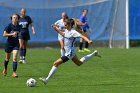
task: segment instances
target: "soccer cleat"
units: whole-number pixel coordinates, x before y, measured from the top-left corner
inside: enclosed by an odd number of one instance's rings
[[[79,48],[78,52],[82,52],[83,54],[84,50],[80,50]]]
[[[17,62],[22,63],[23,63],[23,60],[20,60]]]
[[[7,75],[7,70],[5,68],[2,73],[4,77],[5,76]]]
[[[24,64],[27,62],[24,60],[19,60],[19,63]]]
[[[96,49],[93,53],[96,54],[94,55],[101,58],[101,56],[97,50]]]
[[[45,84],[49,83],[47,82],[49,81],[44,78],[40,77],[39,80],[43,82]]]
[[[89,49],[85,48],[84,47],[84,51],[89,52],[91,52]]]
[[[17,74],[15,73],[17,72],[13,72],[12,75],[13,78],[18,78]]]
[[[24,60],[22,60],[22,63],[25,64],[27,62]]]

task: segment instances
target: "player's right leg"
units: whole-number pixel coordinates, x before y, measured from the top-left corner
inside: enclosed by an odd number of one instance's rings
[[[21,37],[20,37],[23,41],[22,48],[21,46],[22,50],[22,63],[26,63],[25,59],[26,61],[26,55],[28,43],[28,40],[30,40],[30,35],[28,31],[25,35],[25,33],[21,35],[23,36]]]
[[[5,56],[4,66],[3,73],[2,71],[3,76],[6,76],[7,74],[7,70],[10,57],[10,53],[6,53]]]
[[[65,54],[64,46],[64,42],[62,38],[61,40],[59,40],[61,50],[60,48],[61,57],[62,56],[66,55]]]
[[[60,48],[61,57],[65,55],[64,44],[63,36],[59,34],[58,35],[58,39],[60,46],[61,50]]]
[[[7,43],[7,45],[6,43],[4,49],[5,47],[5,55],[4,68],[2,72],[2,73],[5,77],[7,74],[7,70],[10,57],[12,50],[12,46],[11,45]]]
[[[54,74],[57,70],[58,66],[65,62],[69,60],[70,59],[65,56],[62,56],[62,57],[55,61],[47,77],[45,78],[40,77],[39,79],[45,84],[47,84],[49,80]]]

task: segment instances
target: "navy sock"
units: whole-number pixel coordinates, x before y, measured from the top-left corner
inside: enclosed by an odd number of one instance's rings
[[[7,68],[9,61],[6,61],[5,59],[4,63],[4,67],[7,71]]]
[[[17,62],[13,62],[13,71],[16,72],[17,68]]]
[[[23,55],[25,58],[26,54],[26,49],[23,49]]]
[[[82,50],[83,44],[83,42],[80,42],[80,44],[79,49]]]
[[[85,48],[88,48],[89,45],[88,42],[85,42]]]
[[[20,48],[20,55],[21,57],[24,56],[24,49],[22,48]]]
[[[25,55],[23,56],[26,56],[26,51],[27,51],[25,47],[25,54],[24,52]]]

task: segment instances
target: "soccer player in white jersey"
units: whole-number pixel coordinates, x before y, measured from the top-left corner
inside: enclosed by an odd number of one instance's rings
[[[66,62],[71,59],[74,63],[78,66],[82,65],[84,63],[94,56],[100,56],[97,51],[96,49],[93,53],[92,53],[85,56],[80,59],[78,59],[78,56],[77,58],[76,53],[74,45],[76,38],[80,37],[81,38],[82,38],[88,42],[89,44],[93,42],[86,37],[78,32],[73,28],[74,24],[74,20],[73,19],[69,19],[67,20],[66,20],[64,24],[65,24],[66,28],[64,31],[64,32],[59,29],[56,25],[53,25],[54,29],[60,34],[64,37],[64,43],[65,55],[58,59],[54,62],[52,68],[49,73],[47,77],[45,78],[40,77],[39,79],[45,84],[47,84],[47,83],[50,78],[56,71],[59,65],[61,65],[61,64]]]
[[[56,24],[59,28],[59,29],[63,30],[64,28],[64,20],[67,19],[68,19],[68,17],[66,13],[64,12],[62,12],[61,17],[61,19],[55,22],[55,26]],[[63,36],[58,33],[58,40],[60,44],[60,45],[61,50],[60,48],[61,56],[64,56],[65,53],[64,46]]]

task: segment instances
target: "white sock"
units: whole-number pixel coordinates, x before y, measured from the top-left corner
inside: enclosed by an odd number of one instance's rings
[[[64,56],[65,55],[65,51],[66,50],[62,49],[59,51],[61,52],[61,56]]]
[[[24,59],[22,60],[25,60],[25,56],[21,57]]]
[[[92,53],[87,55],[81,58],[80,61],[83,63],[87,61],[95,55],[95,52]]]
[[[20,56],[20,60],[24,59],[22,58],[24,57]]]
[[[52,75],[56,72],[57,68],[58,67],[53,66],[49,73],[47,78],[45,79],[48,80],[49,80]]]

